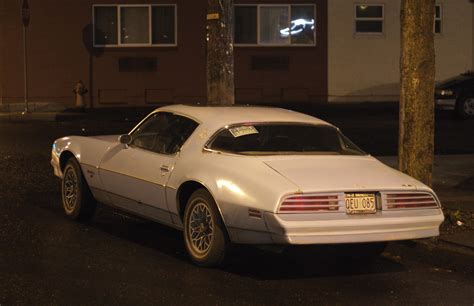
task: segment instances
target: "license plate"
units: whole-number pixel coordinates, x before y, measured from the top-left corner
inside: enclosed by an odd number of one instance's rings
[[[376,201],[375,194],[346,193],[345,196],[345,202],[346,210],[347,214],[361,214],[376,213]]]

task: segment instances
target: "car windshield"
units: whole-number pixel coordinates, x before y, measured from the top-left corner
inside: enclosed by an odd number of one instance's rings
[[[272,124],[251,124],[234,125],[220,131],[210,142],[207,147],[213,150],[250,155],[292,155],[296,154],[321,155],[368,155],[354,144],[337,129],[331,126],[325,125],[296,124],[288,123]]]

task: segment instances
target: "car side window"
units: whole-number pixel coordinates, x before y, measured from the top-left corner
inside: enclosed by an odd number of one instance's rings
[[[133,132],[131,145],[147,150],[162,154],[175,154],[189,137],[198,125],[195,121],[175,114],[164,112],[158,112],[150,117],[140,126]]]

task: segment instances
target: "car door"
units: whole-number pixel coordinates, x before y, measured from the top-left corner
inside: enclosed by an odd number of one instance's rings
[[[108,193],[113,204],[122,208],[165,223],[172,223],[166,200],[166,185],[178,157],[180,148],[198,125],[195,121],[181,116],[166,112],[158,112],[151,115],[138,127],[131,132],[131,141],[129,145],[119,144],[108,151],[104,156],[99,167],[99,171],[104,187]]]

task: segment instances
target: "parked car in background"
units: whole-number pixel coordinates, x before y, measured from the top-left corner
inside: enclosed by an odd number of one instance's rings
[[[371,243],[366,249],[369,255],[382,252],[386,241],[425,238],[439,235],[439,226],[444,219],[439,200],[433,190],[420,182],[383,164],[357,147],[334,126],[315,117],[282,109],[258,107],[204,107],[176,105],[157,109],[136,126],[129,134],[91,137],[71,136],[56,140],[53,145],[51,162],[55,174],[62,179],[62,204],[66,215],[72,219],[86,219],[92,217],[97,201],[182,230],[186,249],[191,259],[200,266],[214,266],[220,264],[227,255],[231,244],[245,244],[312,245],[316,244]]]
[[[474,117],[474,71],[469,71],[441,82],[436,85],[435,96],[435,101],[437,109],[444,109],[455,110],[457,115],[464,118]]]

